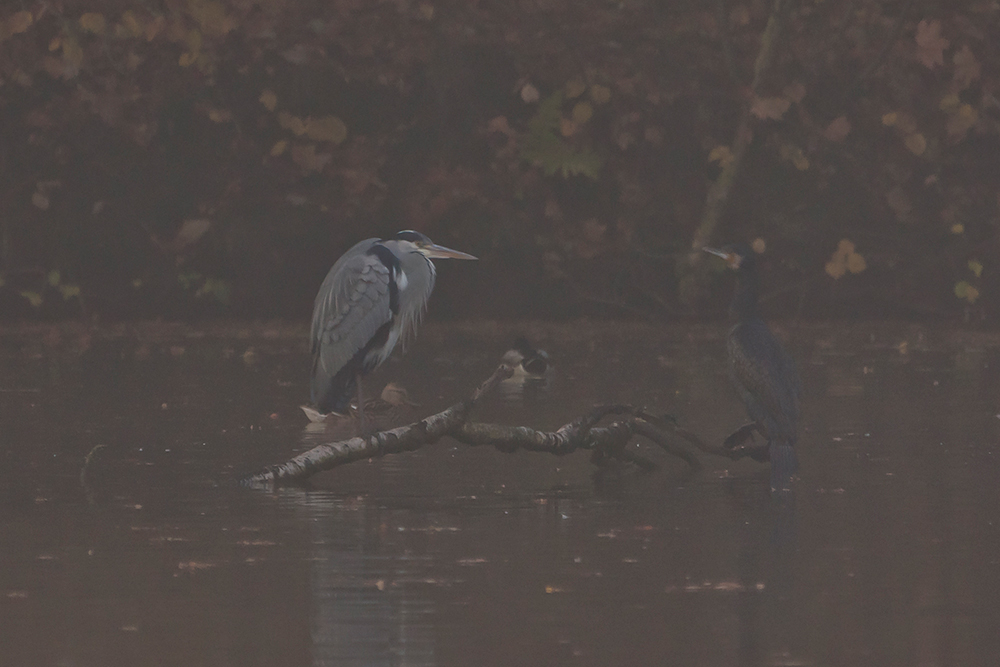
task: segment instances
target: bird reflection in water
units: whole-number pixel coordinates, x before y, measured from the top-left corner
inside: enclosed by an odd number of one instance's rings
[[[524,401],[529,403],[537,401],[548,391],[554,368],[547,352],[533,347],[524,336],[516,337],[512,346],[502,357],[503,362],[513,367],[515,373],[500,384],[500,393],[504,400],[510,402]]]

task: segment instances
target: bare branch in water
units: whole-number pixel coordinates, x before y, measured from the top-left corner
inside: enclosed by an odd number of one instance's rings
[[[241,485],[262,486],[299,483],[319,472],[355,461],[418,449],[447,436],[469,446],[488,445],[504,452],[513,452],[519,449],[563,456],[584,449],[592,452],[591,460],[596,466],[615,461],[631,463],[644,470],[654,470],[656,465],[628,446],[635,436],[641,436],[662,448],[667,453],[682,459],[693,468],[701,467],[696,454],[677,440],[683,441],[704,452],[733,459],[741,458],[743,454],[704,443],[697,435],[679,427],[671,417],[658,417],[628,405],[609,405],[596,407],[580,418],[552,432],[540,431],[527,427],[472,422],[468,420],[470,412],[480,400],[514,372],[511,366],[503,364],[465,400],[415,423],[365,436],[320,445],[283,463],[265,468],[241,479]],[[626,417],[602,427],[596,426],[600,421],[611,415]]]

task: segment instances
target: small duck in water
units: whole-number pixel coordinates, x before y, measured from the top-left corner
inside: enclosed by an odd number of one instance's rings
[[[551,367],[548,353],[543,350],[533,348],[524,336],[516,338],[512,346],[503,356],[503,362],[514,367],[515,377],[519,375],[530,378],[543,378]]]

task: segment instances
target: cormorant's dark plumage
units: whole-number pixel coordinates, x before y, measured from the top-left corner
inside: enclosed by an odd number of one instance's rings
[[[787,489],[791,476],[797,471],[798,463],[794,447],[797,440],[801,383],[794,361],[766,325],[758,311],[759,279],[753,250],[744,243],[728,245],[720,250],[705,250],[724,258],[737,275],[737,286],[730,310],[735,323],[728,335],[727,344],[729,367],[732,380],[745,405],[752,423],[738,430],[725,441],[728,447],[736,446],[751,436],[756,429],[767,441],[766,447],[751,453],[756,460],[771,460],[771,484],[773,489]]]

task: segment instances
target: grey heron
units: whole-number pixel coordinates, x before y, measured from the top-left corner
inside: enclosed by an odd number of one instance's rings
[[[371,238],[357,243],[339,258],[325,278],[315,299],[311,330],[311,349],[313,357],[311,384],[311,400],[321,413],[346,413],[356,393],[361,429],[365,429],[363,397],[361,393],[361,377],[383,363],[399,341],[406,342],[414,333],[434,287],[436,272],[432,258],[477,259],[472,255],[435,244],[422,233],[404,230],[385,240]]]
[[[795,450],[801,393],[801,381],[794,361],[765,323],[758,311],[758,290],[759,282],[754,251],[743,242],[726,246],[721,249],[707,248],[702,250],[725,259],[728,267],[737,273],[737,285],[730,311],[735,322],[727,338],[728,361],[731,378],[744,404],[751,421],[726,438],[725,446],[733,448],[752,438],[756,429],[767,441],[765,445],[750,452],[752,459],[771,462],[771,484],[773,491],[787,489],[791,478],[798,466]]]

